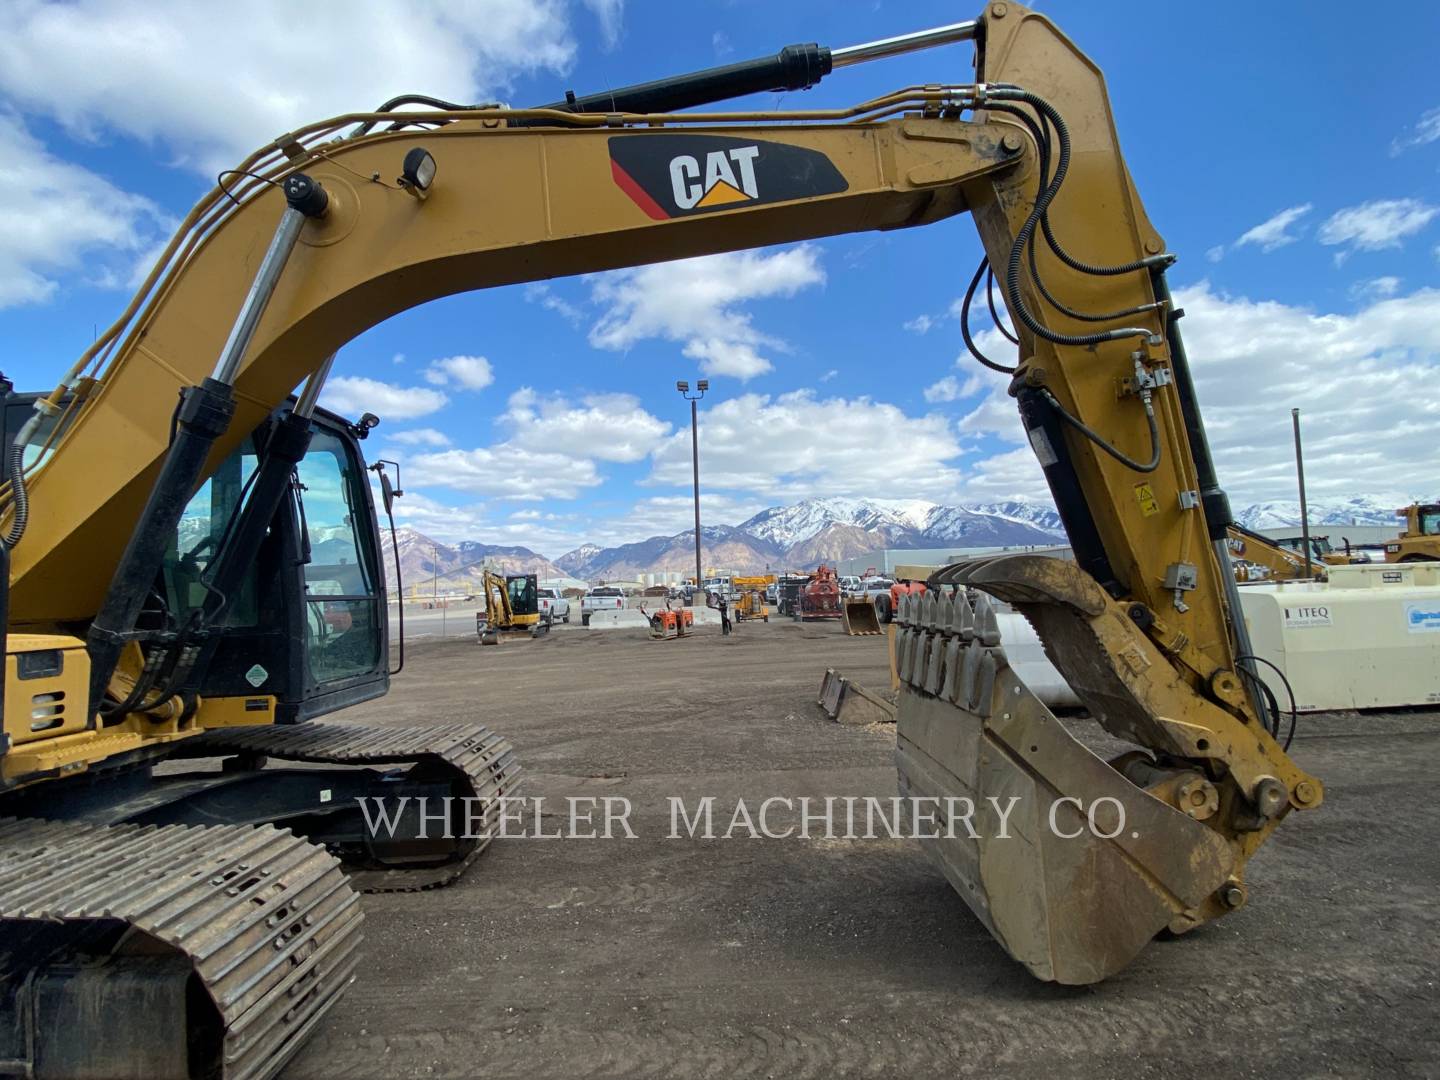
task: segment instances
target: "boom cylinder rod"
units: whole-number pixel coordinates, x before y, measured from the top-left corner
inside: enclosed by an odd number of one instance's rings
[[[216,364],[212,378],[223,385],[233,385],[242,359],[250,344],[287,261],[297,241],[307,216],[295,208],[287,206],[239,312]]]
[[[308,378],[299,395],[293,411],[294,415],[308,420],[312,417],[322,390],[332,369],[336,353],[331,353],[317,370]]]
[[[930,29],[913,32],[862,44],[831,50],[831,64],[833,68],[838,68],[940,46],[975,39],[978,26],[978,20],[970,20]]]

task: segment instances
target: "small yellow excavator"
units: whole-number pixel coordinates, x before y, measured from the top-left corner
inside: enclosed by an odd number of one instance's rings
[[[1385,543],[1384,556],[1386,562],[1412,562],[1440,560],[1440,503],[1421,504],[1417,503],[1397,511],[1396,515],[1406,521],[1406,528],[1399,538]]]
[[[476,613],[477,635],[482,645],[497,645],[503,640],[518,638],[536,639],[548,633],[550,625],[541,615],[539,604],[537,574],[500,575],[486,568],[482,575],[482,585],[485,601],[485,611]]]
[[[792,45],[772,57],[523,110],[458,104],[416,95],[292,129],[226,173],[189,213],[132,300],[49,393],[7,395],[5,485],[0,492],[0,610],[8,628],[0,754],[0,1063],[21,1075],[268,1077],[277,1073],[364,964],[355,887],[415,889],[455,879],[494,834],[490,808],[518,782],[509,745],[472,719],[366,726],[315,721],[389,689],[388,624],[374,505],[360,444],[378,419],[352,422],[316,407],[337,349],[394,313],[458,292],[861,231],[934,226],[970,214],[984,250],[961,307],[960,330],[975,360],[1003,373],[1070,540],[1074,562],[1025,553],[949,566],[900,603],[896,770],[924,848],[999,944],[1040,979],[1090,984],[1124,967],[1159,931],[1198,927],[1246,904],[1245,866],[1290,813],[1320,807],[1325,789],[1286,754],[1256,671],[1226,542],[1233,515],[1216,475],[1165,270],[1174,262],[1132,184],[1100,70],[1045,17],[1007,0],[969,21],[851,48]],[[803,90],[838,68],[924,47],[973,41],[974,70],[839,109],[680,111],[771,89]],[[1138,749],[1109,760],[1080,743],[1009,668],[990,598],[1008,601],[1031,621],[1056,667],[1105,731]],[[1014,327],[1012,356],[986,356],[969,332],[968,311],[992,276]],[[921,805],[976,809],[939,833]],[[422,819],[417,798],[449,797],[444,830]],[[384,509],[396,493],[378,472]],[[223,771],[184,764],[220,758]]]

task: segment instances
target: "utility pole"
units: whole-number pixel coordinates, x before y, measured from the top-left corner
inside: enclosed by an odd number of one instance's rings
[[[1292,423],[1294,435],[1295,453],[1298,483],[1302,536],[1302,543],[1305,562],[1305,574],[1306,578],[1313,577],[1311,544],[1309,528],[1300,425],[1300,410],[1292,407]]]
[[[702,584],[702,546],[700,516],[700,498],[698,460],[698,415],[697,404],[708,389],[708,380],[697,381],[696,387],[698,392],[692,397],[688,381],[677,381],[677,389],[690,404],[692,427],[692,454],[694,497],[695,545],[695,592],[700,591]],[[692,591],[692,605],[694,596]]]
[[[438,607],[438,549],[432,542],[432,606]]]

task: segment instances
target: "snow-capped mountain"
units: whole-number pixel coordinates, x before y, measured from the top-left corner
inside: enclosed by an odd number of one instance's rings
[[[582,576],[579,572],[589,565],[596,555],[600,554],[603,549],[599,546],[592,543],[585,543],[553,560],[557,566],[569,573]]]
[[[805,500],[789,506],[772,507],[739,524],[739,528],[787,550],[811,540],[831,525],[852,526],[887,541],[878,546],[926,546],[926,540],[943,545],[965,539],[978,545],[1048,543],[1062,533],[1054,509],[1044,505],[1013,502],[994,506],[948,507],[922,500],[884,500],[828,498]]]
[[[632,580],[642,574],[672,571],[693,574],[695,562],[694,529],[670,536],[658,536],[608,549],[597,549],[583,562],[563,561],[563,567],[575,576],[590,580]],[[775,568],[785,564],[785,551],[742,529],[730,525],[702,526],[702,565],[712,567],[725,567],[737,572],[759,572],[769,565]]]
[[[395,542],[406,592],[416,587],[423,592],[426,587],[453,591],[458,589],[472,592],[477,587],[487,561],[498,573],[537,573],[543,578],[557,578],[565,576],[558,566],[527,548],[518,546],[490,545],[468,540],[453,545],[436,541],[409,525],[396,529]],[[382,529],[382,564],[388,582],[394,587],[395,561],[388,529]]]
[[[1065,534],[1058,512],[1047,503],[1014,500],[1000,503],[980,504],[969,508],[975,512],[997,516],[1031,525],[1045,532],[1051,533],[1059,537]]]
[[[1310,525],[1360,525],[1393,526],[1397,524],[1396,510],[1400,507],[1419,500],[1398,495],[1390,497],[1363,496],[1313,499],[1306,500]],[[1236,518],[1240,524],[1253,529],[1276,529],[1300,526],[1300,509],[1298,501],[1270,501],[1254,504],[1236,511]]]

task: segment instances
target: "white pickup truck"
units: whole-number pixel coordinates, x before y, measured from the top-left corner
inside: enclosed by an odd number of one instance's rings
[[[552,623],[559,622],[568,624],[570,617],[570,601],[558,589],[540,586],[537,590],[540,617],[542,622]]]
[[[581,600],[582,625],[588,626],[592,614],[597,611],[620,610],[626,608],[626,596],[619,587],[600,586],[589,590]]]

